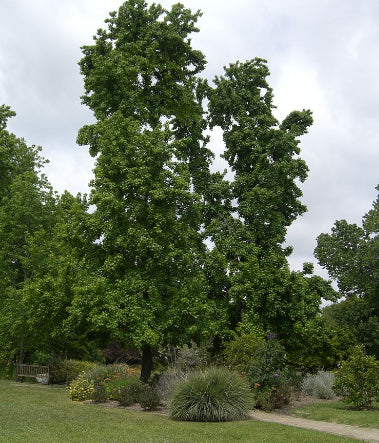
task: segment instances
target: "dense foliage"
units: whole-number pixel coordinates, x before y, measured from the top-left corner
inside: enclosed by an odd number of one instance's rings
[[[361,346],[354,349],[351,356],[347,361],[343,362],[337,373],[335,383],[335,387],[343,397],[344,401],[351,404],[357,409],[361,409],[365,407],[370,407],[373,401],[379,401],[379,361],[372,356],[367,356]]]
[[[372,208],[363,218],[361,227],[355,224],[350,224],[343,220],[337,221],[333,227],[330,234],[322,234],[318,237],[315,255],[322,266],[326,268],[331,278],[336,279],[341,294],[345,296],[344,300],[325,309],[325,318],[334,327],[350,330],[357,342],[364,345],[368,353],[372,354],[379,358],[379,290],[378,281],[379,263],[378,259],[379,245],[379,198],[376,199]]]
[[[156,4],[150,6],[143,0],[128,0],[106,20],[106,27],[97,31],[92,45],[83,46],[79,64],[84,81],[83,103],[92,110],[96,121],[79,129],[77,143],[86,146],[96,161],[90,197],[55,193],[42,172],[44,161],[38,148],[29,146],[6,129],[7,119],[15,115],[7,106],[0,106],[0,361],[58,364],[66,359],[102,360],[101,349],[112,343],[141,352],[143,382],[150,380],[156,350],[193,343],[205,347],[215,359],[222,357],[230,368],[252,373],[252,358],[257,356],[267,330],[276,334],[287,354],[289,364],[303,371],[335,366],[353,340],[347,336],[338,341],[340,326],[319,318],[321,300],[336,300],[338,296],[328,282],[313,274],[312,264],[304,264],[303,271],[291,272],[287,259],[292,247],[284,247],[287,229],[306,209],[301,200],[300,184],[306,179],[308,167],[300,155],[299,139],[313,123],[310,110],[294,111],[280,122],[274,115],[273,92],[268,83],[269,70],[266,61],[259,58],[231,64],[211,82],[201,77],[206,61],[204,54],[192,47],[191,34],[198,31],[196,24],[200,15],[177,3],[168,10]],[[207,147],[209,129],[222,128],[225,145],[224,155],[234,178],[227,180],[225,173],[211,173],[212,154]],[[375,213],[366,216],[365,231],[356,231],[353,238],[371,245],[363,266],[371,269],[375,256]],[[376,286],[366,278],[363,312],[369,311],[371,338],[376,334]],[[347,292],[353,281],[344,280]]]
[[[267,337],[266,341],[261,344],[250,363],[247,376],[254,395],[255,407],[268,410],[281,407],[285,404],[289,404],[291,393],[291,383],[284,349],[272,332],[270,332]]]

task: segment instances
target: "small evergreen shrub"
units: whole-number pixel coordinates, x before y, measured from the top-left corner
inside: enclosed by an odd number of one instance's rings
[[[248,413],[251,408],[251,396],[248,384],[240,377],[235,373],[225,368],[212,368],[207,370],[194,372],[186,380],[179,382],[173,394],[169,407],[169,414],[172,419],[183,421],[216,422],[241,420],[248,417]]]
[[[2,364],[0,364],[0,378],[9,379],[15,379],[16,375],[16,366],[10,361],[5,361],[7,362],[2,362]]]
[[[226,366],[243,374],[248,371],[250,363],[258,349],[262,344],[262,338],[252,333],[243,333],[239,335],[236,334],[231,341],[227,343],[223,352],[223,359]]]
[[[119,396],[118,401],[121,407],[122,406],[126,406],[124,407],[130,406],[138,402],[140,397],[141,386],[140,382],[136,382],[122,387],[119,392]]]
[[[138,401],[143,410],[149,411],[154,410],[160,405],[160,398],[158,393],[156,389],[147,384],[141,384],[139,393],[138,397]]]
[[[98,365],[92,362],[84,361],[69,359],[65,360],[61,359],[57,359],[50,363],[50,370],[52,374],[53,382],[56,384],[68,384],[74,380],[78,377],[80,373],[89,371]]]
[[[78,375],[78,377],[70,383],[69,388],[69,393],[71,401],[82,401],[89,400],[92,398],[94,390],[94,385],[92,381],[87,378],[86,374],[83,372]]]
[[[315,398],[324,399],[332,399],[336,397],[333,387],[335,379],[335,374],[331,372],[320,370],[318,373],[309,375],[304,378],[301,385],[301,390],[303,395],[310,396]]]
[[[108,400],[108,396],[107,391],[104,385],[100,383],[95,383],[94,386],[93,394],[92,395],[92,399],[94,403],[103,403],[107,401]]]
[[[366,355],[362,346],[358,346],[354,350],[349,360],[345,361],[341,366],[336,375],[334,386],[337,391],[342,395],[345,402],[351,404],[358,409],[362,409],[366,407],[370,407],[374,399],[379,400],[379,361],[375,357]]]

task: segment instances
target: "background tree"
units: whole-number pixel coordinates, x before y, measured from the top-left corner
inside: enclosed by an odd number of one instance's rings
[[[45,176],[40,172],[45,161],[39,154],[41,148],[28,147],[23,139],[18,138],[6,130],[6,124],[7,118],[16,115],[7,107],[3,105],[0,109],[0,128],[1,171],[0,210],[0,281],[1,288],[0,295],[1,299],[0,308],[2,321],[0,325],[1,330],[0,337],[5,352],[13,353],[17,350],[19,354],[19,360],[22,361],[35,332],[30,329],[28,323],[30,319],[27,314],[27,304],[25,298],[28,291],[29,284],[38,268],[42,266],[46,244],[44,239],[50,237],[52,228],[55,222],[54,210],[55,206],[55,196]]]
[[[0,360],[9,361],[16,358],[21,362],[42,363],[57,355],[84,357],[89,354],[86,350],[91,342],[86,334],[70,321],[70,308],[75,290],[82,285],[89,268],[88,264],[83,261],[83,251],[88,249],[86,237],[86,226],[88,203],[80,196],[74,197],[66,192],[60,197],[54,192],[42,170],[46,161],[40,155],[41,148],[27,145],[24,140],[8,132],[6,128],[6,119],[16,114],[3,105],[0,109],[1,122],[0,128],[1,195],[0,200]]]
[[[361,227],[355,224],[350,224],[343,220],[337,221],[333,227],[330,234],[322,234],[318,237],[315,255],[319,262],[328,272],[331,278],[337,281],[338,287],[345,299],[338,304],[328,307],[325,312],[329,322],[340,326],[347,327],[353,330],[359,342],[363,344],[368,352],[379,357],[379,264],[378,260],[379,246],[379,198],[376,199],[372,208],[363,218]]]

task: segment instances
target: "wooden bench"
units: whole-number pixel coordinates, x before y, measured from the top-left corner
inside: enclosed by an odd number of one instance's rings
[[[49,370],[49,366],[34,365],[22,364],[17,364],[16,373],[17,378],[20,378],[22,383],[24,381],[24,377],[35,378],[39,383],[48,384],[50,375]]]

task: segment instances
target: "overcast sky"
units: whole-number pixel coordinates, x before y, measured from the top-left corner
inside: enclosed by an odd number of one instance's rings
[[[304,202],[309,211],[294,223],[288,231],[288,243],[295,247],[290,262],[293,269],[300,269],[303,261],[312,261],[317,236],[322,232],[329,232],[335,220],[342,219],[359,224],[378,194],[374,187],[379,184],[379,48],[379,0],[181,0],[183,4],[193,10],[202,9],[203,15],[199,21],[200,33],[193,36],[193,46],[205,53],[208,63],[205,75],[210,79],[223,73],[223,67],[238,60],[242,62],[256,57],[267,58],[271,74],[269,82],[273,89],[277,118],[282,119],[292,110],[308,108],[314,112],[314,124],[301,143],[302,155],[310,169],[309,177],[302,186]],[[28,143],[43,146],[43,155],[51,161],[45,171],[54,188],[60,193],[66,189],[73,193],[89,191],[88,183],[92,176],[93,163],[85,147],[76,146],[77,129],[92,120],[92,113],[79,102],[84,88],[77,63],[81,57],[80,46],[92,43],[92,37],[103,24],[110,11],[117,10],[123,1],[115,0],[0,0],[0,102],[11,106],[18,115],[9,122],[9,129]],[[221,133],[216,133],[212,139],[212,148],[217,154],[223,150]],[[176,1],[161,0],[162,6],[169,7]]]

